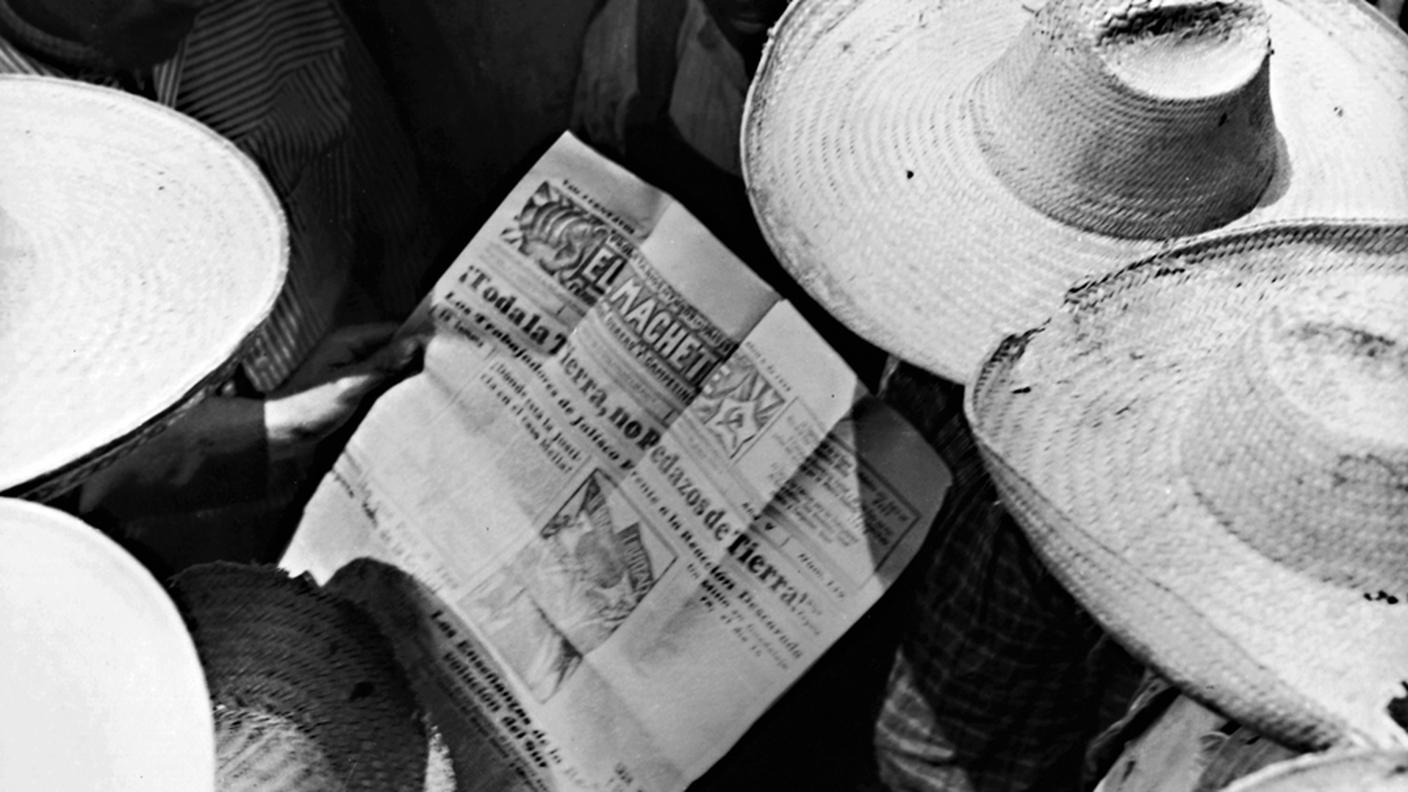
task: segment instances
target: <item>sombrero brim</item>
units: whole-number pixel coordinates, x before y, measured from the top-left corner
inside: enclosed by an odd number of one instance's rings
[[[169,422],[212,382],[228,374],[248,337],[268,315],[283,285],[288,256],[287,231],[278,199],[253,162],[217,133],[164,106],[117,91],[62,79],[0,75],[0,159],[6,164],[0,178],[0,372],[0,491],[40,499],[75,483],[88,470]]]
[[[1022,202],[989,169],[972,135],[965,105],[973,79],[1003,53],[1031,17],[1028,0],[866,0],[799,0],[790,6],[775,30],[749,93],[742,136],[744,174],[759,223],[782,264],[821,304],[870,342],[952,381],[967,382],[986,351],[1004,335],[1032,326],[1050,314],[1069,285],[1156,251],[1162,243],[1103,236],[1060,223]],[[1347,0],[1267,0],[1272,46],[1270,92],[1283,146],[1277,175],[1258,207],[1226,228],[1305,217],[1402,219],[1408,216],[1408,121],[1408,40],[1364,3]]]
[[[1360,751],[1304,756],[1268,767],[1225,788],[1222,792],[1408,792],[1408,751]]]
[[[9,792],[47,790],[151,790],[155,792],[195,792],[214,789],[214,745],[207,691],[195,648],[172,601],[154,578],[114,542],[68,514],[30,502],[0,498],[0,621],[4,635],[0,655],[0,788]]]
[[[1051,570],[1115,637],[1194,697],[1284,743],[1314,750],[1340,744],[1408,745],[1408,737],[1390,716],[1391,703],[1408,692],[1408,609],[1275,562],[1231,534],[1195,492],[1182,467],[1181,431],[1229,349],[1267,313],[1301,295],[1338,293],[1348,282],[1364,286],[1390,306],[1408,306],[1408,227],[1311,224],[1252,230],[1191,244],[1072,291],[1062,309],[1044,327],[1005,340],[989,358],[967,395],[966,407],[976,438],[1005,502]]]

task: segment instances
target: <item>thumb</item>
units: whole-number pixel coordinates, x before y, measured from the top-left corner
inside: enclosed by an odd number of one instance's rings
[[[359,398],[374,389],[391,380],[410,374],[420,363],[425,343],[424,337],[408,336],[386,345],[364,360],[343,369],[339,377],[344,395]]]
[[[377,353],[374,357],[378,362],[378,367],[389,375],[399,375],[408,374],[421,363],[427,339],[424,335],[410,335],[395,340]]]

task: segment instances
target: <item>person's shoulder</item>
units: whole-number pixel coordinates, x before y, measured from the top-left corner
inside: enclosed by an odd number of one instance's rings
[[[208,35],[214,33],[277,35],[282,39],[313,31],[324,32],[345,30],[345,18],[335,0],[215,0],[202,10],[193,32]]]

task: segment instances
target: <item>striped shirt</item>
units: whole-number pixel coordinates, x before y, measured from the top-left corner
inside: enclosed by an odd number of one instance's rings
[[[243,369],[255,388],[266,393],[284,381],[352,302],[372,307],[361,319],[400,318],[414,305],[435,248],[418,191],[413,160],[368,57],[338,7],[329,0],[218,0],[202,10],[174,57],[144,72],[115,72],[103,68],[105,59],[89,46],[50,35],[20,19],[4,0],[0,0],[0,72],[67,77],[139,93],[198,120],[233,142],[258,163],[283,203],[290,227],[291,257],[287,283],[268,321],[254,339]]]

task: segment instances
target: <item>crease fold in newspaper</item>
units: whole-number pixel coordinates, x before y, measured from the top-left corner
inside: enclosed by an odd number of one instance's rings
[[[291,572],[308,572],[372,610],[451,744],[461,789],[679,791],[719,759],[765,709],[884,593],[919,547],[948,487],[949,473],[915,430],[873,396],[809,326],[673,200],[564,135],[527,174],[452,265],[402,331],[429,334],[424,370],[380,398],[314,496],[282,564]]]

